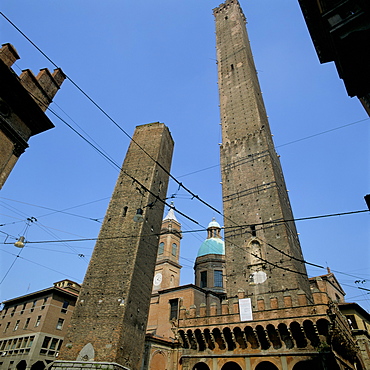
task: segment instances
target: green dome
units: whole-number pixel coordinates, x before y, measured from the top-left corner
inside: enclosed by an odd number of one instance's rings
[[[218,238],[209,238],[204,241],[201,245],[198,252],[197,257],[198,257],[210,254],[219,254],[224,255],[225,253],[225,249],[224,242],[222,239]]]

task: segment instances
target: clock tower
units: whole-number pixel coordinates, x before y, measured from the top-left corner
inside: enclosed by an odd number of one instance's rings
[[[181,266],[179,263],[180,241],[182,237],[181,230],[181,225],[177,220],[175,216],[173,207],[171,207],[168,212],[167,216],[163,219],[162,223],[161,234],[159,240],[157,259],[153,284],[153,292],[165,289],[179,286],[180,280],[180,272]]]

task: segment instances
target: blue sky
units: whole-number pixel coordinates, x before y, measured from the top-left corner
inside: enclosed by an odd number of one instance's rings
[[[220,135],[213,8],[220,4],[218,0],[156,1],[50,1],[2,0],[1,11],[10,19],[114,119],[131,136],[136,125],[159,121],[168,126],[176,143],[171,173],[212,206],[222,211],[219,160]],[[357,99],[348,97],[333,63],[320,65],[297,2],[284,0],[240,0],[248,22],[247,27],[276,147],[281,160],[294,215],[299,218],[367,209],[363,197],[369,190],[369,119]],[[95,241],[55,242],[61,240],[96,238],[118,174],[117,170],[54,115],[47,112],[56,127],[31,139],[27,150],[20,159],[0,193],[0,219],[1,301],[47,287],[64,278],[82,281]],[[369,212],[352,215],[317,219],[297,222],[303,253],[307,261],[331,268],[347,293],[347,301],[355,301],[370,311],[370,293],[359,288],[370,289],[369,240]],[[130,139],[90,103],[70,82],[66,80],[50,108],[85,136],[89,136],[118,164],[122,164]],[[36,74],[42,67],[55,68],[4,19],[0,17],[1,43],[10,42],[15,46],[21,58],[13,67],[16,73],[29,67]],[[184,231],[206,227],[214,216],[221,225],[222,217],[170,182],[168,195],[175,194],[174,200],[177,208],[199,222],[199,226],[177,215]],[[200,245],[207,235],[203,232],[185,233],[181,245],[182,283],[193,283],[193,263]],[[28,243],[21,252],[11,244],[26,230],[26,240],[39,243]],[[307,266],[309,277],[325,274],[326,270]],[[38,219],[27,228],[26,220],[31,217]]]

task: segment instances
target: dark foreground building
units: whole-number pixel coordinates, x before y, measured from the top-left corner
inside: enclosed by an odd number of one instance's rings
[[[298,0],[320,62],[321,63],[334,62],[340,78],[342,79],[345,85],[348,95],[352,97],[356,96],[361,102],[368,114],[370,115],[370,54],[368,50],[370,43],[370,3],[366,0]]]
[[[46,68],[41,70],[36,77],[29,69],[22,71],[21,75],[17,76],[11,68],[15,61],[19,59],[17,52],[11,44],[3,44],[0,50],[0,189],[1,189],[21,154],[25,151],[28,146],[28,141],[31,137],[54,127],[52,123],[44,113],[66,77],[60,68],[56,69],[52,73]]]

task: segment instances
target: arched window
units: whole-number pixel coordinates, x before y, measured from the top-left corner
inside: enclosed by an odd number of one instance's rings
[[[172,254],[173,256],[177,256],[177,247],[176,243],[173,243],[172,246]]]
[[[159,245],[158,250],[158,254],[160,255],[164,253],[164,242],[161,242]]]
[[[194,370],[209,370],[209,367],[203,362],[199,362],[191,369]]]
[[[268,361],[263,361],[256,366],[255,370],[278,370],[278,367],[277,367],[272,363]]]
[[[165,370],[166,368],[166,359],[165,355],[161,352],[158,352],[153,355],[153,356],[150,363],[150,369],[153,370]]]
[[[251,264],[260,264],[262,261],[262,255],[261,246],[259,242],[255,240],[254,239],[250,245],[251,259]]]
[[[236,363],[232,361],[228,361],[230,362],[225,363],[223,367],[222,366],[221,370],[242,370],[242,368]]]

